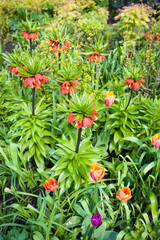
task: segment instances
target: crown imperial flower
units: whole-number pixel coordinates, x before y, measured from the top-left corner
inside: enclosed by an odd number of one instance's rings
[[[96,115],[100,113],[94,110],[90,113],[93,113],[93,115],[89,117],[85,116],[84,115],[82,120],[79,119],[75,120],[76,119],[76,115],[72,113],[70,113],[67,117],[69,123],[74,123],[75,125],[78,129],[81,128],[87,128],[85,127],[90,126],[90,128],[93,124],[93,120],[96,120],[97,119]]]
[[[58,48],[58,42],[55,40],[51,39],[49,44],[52,48],[52,52],[55,53],[57,52]]]
[[[92,99],[84,94],[83,96],[79,97],[76,95],[72,95],[72,99],[73,99],[69,105],[70,106],[68,106],[71,111],[71,112],[67,117],[69,123],[73,123],[78,129],[82,128],[86,128],[88,126],[92,126],[94,120],[97,120],[97,114],[99,114],[99,112],[95,110],[96,107],[94,103],[93,105]]]
[[[60,82],[57,83],[60,84],[59,88],[61,88],[62,95],[63,94],[70,94],[76,91],[76,87],[81,83],[77,80],[79,79],[77,78],[69,82],[68,80],[67,82],[67,80],[62,83]]]
[[[123,83],[126,85],[128,85],[128,87],[134,89],[132,88],[136,89],[140,89],[141,85],[141,83],[144,83],[145,82],[144,79],[139,79],[138,81],[134,81],[134,80],[129,78]]]
[[[24,86],[31,86],[33,88],[40,88],[42,83],[44,85],[45,82],[49,82],[48,81],[45,75],[37,74],[33,77],[27,77],[23,78],[24,80]]]
[[[10,67],[9,71],[16,74],[20,74],[18,69],[21,67],[17,66],[15,67],[10,65]]]
[[[56,40],[50,39],[49,45],[52,47],[52,52],[55,53],[57,52],[58,48],[58,46],[60,46],[60,50],[58,51],[65,51],[65,49],[69,49],[71,44],[71,43],[67,41],[65,43],[64,41],[64,46],[61,45],[63,44],[61,44]]]
[[[38,39],[37,34],[39,33],[37,32],[33,33],[29,33],[25,31],[22,31],[21,35],[22,33],[23,37],[23,38],[27,39],[31,39],[34,40]]]
[[[103,59],[107,60],[105,59],[107,58],[103,55],[101,55],[97,52],[93,52],[93,53],[94,54],[85,56],[89,59],[90,59],[90,62],[101,63],[102,63]]]

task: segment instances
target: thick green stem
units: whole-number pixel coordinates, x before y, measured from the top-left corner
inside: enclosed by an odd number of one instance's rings
[[[32,44],[32,39],[29,39],[30,45],[30,53],[32,57],[32,49],[33,51]]]
[[[24,97],[24,93],[22,87],[22,80],[20,78],[20,84],[22,96]]]
[[[32,114],[34,117],[35,113],[35,88],[33,88],[32,91]]]
[[[125,109],[123,110],[126,110],[128,108],[132,98],[133,93],[133,89],[132,87],[130,97],[127,105]]]
[[[94,206],[96,206],[98,199],[97,185],[97,180],[95,183],[94,196]]]
[[[55,129],[54,131],[54,127],[56,124],[56,110],[55,97],[55,93],[53,90],[53,96],[52,94],[53,98],[53,126],[52,131],[54,134]]]
[[[97,65],[95,63],[95,69],[94,82],[94,89],[95,91],[96,84],[97,72]]]
[[[153,188],[157,180],[159,174],[160,166],[160,159],[159,152],[159,148],[156,148],[155,155],[156,153],[156,160],[157,164],[156,165],[154,177],[155,177],[153,183]]]
[[[77,154],[79,150],[80,142],[81,138],[82,128],[80,128],[78,134],[77,144],[76,148],[76,152]]]
[[[61,53],[59,49],[58,56],[59,68],[60,71],[61,67],[61,61],[60,63],[61,59]]]

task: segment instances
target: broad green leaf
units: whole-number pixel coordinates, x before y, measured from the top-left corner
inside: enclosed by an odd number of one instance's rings
[[[152,192],[149,193],[149,198],[151,202],[151,210],[153,221],[156,225],[159,221],[158,218],[158,204],[156,195]]]

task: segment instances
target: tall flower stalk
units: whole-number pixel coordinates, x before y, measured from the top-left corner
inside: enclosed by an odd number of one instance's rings
[[[93,121],[97,119],[96,115],[99,114],[95,109],[95,105],[92,102],[91,98],[88,98],[85,94],[81,97],[79,97],[75,95],[72,95],[72,100],[68,106],[68,109],[72,112],[67,116],[69,124],[70,123],[72,123],[79,129],[78,133],[78,137],[76,147],[76,153],[78,153],[79,149],[82,131],[82,128],[86,128],[88,126],[92,127],[91,126],[93,125]]]
[[[135,66],[129,65],[128,64],[128,68],[124,68],[124,71],[128,77],[125,81],[124,84],[128,86],[128,88],[131,88],[130,96],[127,104],[124,110],[125,110],[129,107],[133,94],[133,90],[136,89],[140,89],[141,85],[141,84],[145,82],[143,78],[142,80],[142,72],[141,68]]]
[[[35,88],[33,88],[32,91],[32,114],[34,117],[35,113]]]
[[[58,54],[58,61],[59,71],[61,68],[61,51],[59,51]]]
[[[25,39],[29,40],[30,52],[30,53],[32,57],[32,53],[33,47],[32,40],[36,40],[39,38],[37,37],[39,26],[38,28],[39,23],[35,21],[30,20],[27,18],[26,17],[25,21],[21,21],[20,26],[21,24],[21,27],[23,30],[21,33]]]
[[[24,92],[22,88],[22,80],[20,78],[20,86],[22,95],[24,98]]]
[[[96,86],[97,73],[97,65],[95,63],[95,69],[94,82],[94,91]]]
[[[78,154],[80,143],[82,131],[82,128],[80,128],[78,132],[78,136],[76,148],[76,153]]]
[[[98,63],[102,63],[104,58],[106,61],[106,57],[104,55],[100,55],[99,52],[94,52],[92,53],[94,54],[85,56],[89,59],[90,59],[90,62],[95,63],[94,72],[95,72],[94,75],[94,81],[93,88],[95,91],[96,86],[97,72],[97,65]]]
[[[32,57],[32,49],[33,51],[32,43],[32,39],[29,39],[30,47],[30,53]]]

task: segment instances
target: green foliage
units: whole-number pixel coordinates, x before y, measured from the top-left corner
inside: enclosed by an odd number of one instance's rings
[[[105,85],[104,84],[103,89],[106,85],[106,81],[107,83],[110,79],[111,81],[113,78],[115,83],[115,78],[119,78],[120,79],[122,78],[123,68],[124,67],[127,54],[127,50],[125,45],[124,47],[120,46],[116,41],[116,48],[113,50],[109,51],[109,52],[106,57],[106,59],[102,67],[102,71],[103,81]],[[118,83],[117,81],[117,83],[116,86]]]
[[[72,233],[73,232],[64,225],[65,219],[65,211],[61,208],[57,199],[57,198],[53,199],[50,195],[42,196],[41,194],[37,195],[26,193],[25,194],[26,196],[31,196],[37,199],[37,208],[30,204],[23,203],[14,203],[10,205],[10,208],[13,209],[12,219],[8,222],[7,222],[9,215],[8,213],[6,216],[6,221],[5,223],[0,225],[0,226],[4,228],[8,226],[15,226],[27,229],[22,231],[26,233],[26,230],[30,230],[28,234],[30,236],[30,240],[33,236],[33,239],[37,240],[38,239],[46,240],[55,239],[59,239],[59,237],[66,235],[66,240],[68,236],[68,233]],[[16,191],[12,193],[12,194],[16,196],[16,194],[24,194],[24,191],[23,193]],[[14,221],[20,219],[22,224],[14,223]],[[16,236],[18,236],[18,231],[15,231]],[[54,234],[50,229],[53,228]]]
[[[6,235],[2,233],[1,237],[0,235],[0,240],[15,240],[19,239],[20,240],[24,240],[28,238],[29,238],[29,236],[28,232],[24,229],[14,227],[6,233],[8,234]]]
[[[81,143],[80,146],[79,151],[80,152],[76,153],[76,148],[77,138],[75,134],[72,135],[74,136],[70,136],[70,141],[68,141],[64,136],[62,140],[60,139],[56,139],[59,141],[58,145],[58,149],[53,152],[52,154],[54,158],[58,160],[52,169],[53,173],[52,175],[54,176],[58,176],[58,181],[60,185],[61,190],[60,191],[60,196],[69,189],[76,189],[76,190],[82,187],[87,185],[89,178],[90,166],[92,162],[101,160],[100,151],[100,149],[94,148],[93,148],[92,144],[88,139],[84,139]]]
[[[100,38],[95,38],[93,42],[91,43],[89,44],[91,45],[84,45],[84,46],[86,49],[86,54],[93,54],[93,52],[98,52],[100,55],[105,53],[103,52],[106,51],[106,50],[108,43],[104,44],[104,38],[102,37],[98,37]]]
[[[22,20],[21,19],[20,25],[22,29],[22,31],[26,31],[28,33],[34,33],[38,32],[39,27],[37,26],[39,25],[38,22],[33,21],[32,18],[30,21],[27,17],[24,21]]]
[[[28,58],[28,54],[26,53],[27,54],[22,54],[22,50],[24,50],[20,47],[22,46],[19,46],[15,48],[12,53],[3,53],[3,55],[6,61],[12,66],[17,67],[15,66],[20,66],[22,63],[26,58],[27,56]]]
[[[79,119],[82,120],[84,116],[89,117],[94,115],[94,112],[92,112],[96,110],[96,107],[94,102],[93,104],[92,98],[87,96],[85,95],[87,94],[83,94],[81,97],[77,97],[79,96],[75,94],[76,95],[72,95],[72,102],[71,100],[68,106],[70,112],[74,115],[76,116],[75,120]]]
[[[124,75],[126,76],[126,80],[128,78],[135,80],[133,81],[137,81],[141,79],[140,78],[144,77],[142,76],[143,72],[142,67],[138,66],[136,66],[132,65],[131,61],[124,69]]]
[[[139,117],[139,106],[132,106],[132,102],[129,108],[125,110],[124,110],[129,98],[129,94],[127,97],[127,94],[123,103],[122,99],[118,104],[115,104],[107,109],[107,106],[106,109],[99,120],[100,121],[102,126],[101,130],[97,128],[97,134],[95,135],[96,139],[94,139],[94,142],[96,142],[96,146],[100,146],[103,145],[106,150],[108,149],[110,153],[114,150],[116,154],[120,153],[125,146],[125,144],[124,137],[133,136],[137,134],[136,131],[137,127],[140,126]]]
[[[71,81],[77,78],[81,75],[82,72],[75,68],[77,67],[72,63],[67,63],[69,64],[62,65],[62,69],[58,71],[58,75],[57,78],[58,82],[62,82],[63,83],[65,81],[73,82]]]
[[[8,119],[8,121],[13,121],[16,119],[15,123],[12,125],[10,133],[12,139],[11,140],[12,142],[16,142],[20,143],[19,150],[20,148],[20,150],[19,154],[23,164],[25,166],[27,162],[31,161],[33,158],[39,170],[40,169],[44,169],[45,164],[44,160],[47,156],[47,152],[49,151],[51,146],[54,142],[54,136],[52,132],[51,131],[52,127],[51,123],[47,121],[51,118],[51,111],[46,108],[50,106],[45,104],[43,105],[41,104],[43,100],[42,98],[39,103],[36,105],[35,110],[35,116],[32,115],[32,112],[31,107],[29,104],[23,103],[18,106],[19,112],[17,112],[11,115]]]

